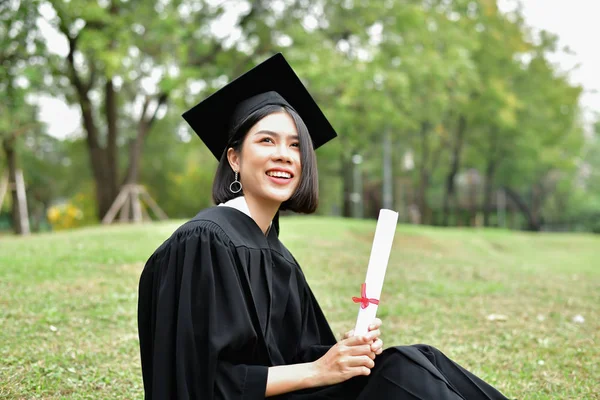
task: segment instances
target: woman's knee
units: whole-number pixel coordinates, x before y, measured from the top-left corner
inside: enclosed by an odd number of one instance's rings
[[[441,351],[435,347],[427,344],[414,344],[416,345],[412,345],[420,351],[424,353],[434,354],[438,354],[442,352]]]

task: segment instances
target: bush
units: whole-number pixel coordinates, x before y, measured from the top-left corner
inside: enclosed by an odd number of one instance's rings
[[[51,225],[53,230],[62,230],[75,228],[83,225],[83,214],[82,210],[70,202],[65,203],[52,206],[47,210],[47,218]]]

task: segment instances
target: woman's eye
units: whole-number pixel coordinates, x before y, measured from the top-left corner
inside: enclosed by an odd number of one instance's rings
[[[263,142],[268,142],[272,143],[274,141],[271,138],[267,137],[264,138],[260,141]]]
[[[290,146],[295,147],[299,148],[297,147],[299,147],[299,143],[294,143]]]

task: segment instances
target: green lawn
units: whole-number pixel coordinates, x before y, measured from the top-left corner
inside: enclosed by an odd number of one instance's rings
[[[378,314],[384,321],[383,338],[386,345],[430,343],[513,398],[525,399],[600,399],[600,237],[570,234],[532,234],[493,230],[443,229],[399,226]],[[19,239],[5,236],[0,241],[0,398],[47,399],[135,399],[143,397],[136,326],[137,282],[145,259],[182,221],[148,225],[99,227]],[[300,262],[335,332],[351,329],[358,308],[349,298],[358,295],[366,270],[375,222],[306,217],[282,219],[282,239]],[[487,318],[493,314],[504,316],[494,321]]]

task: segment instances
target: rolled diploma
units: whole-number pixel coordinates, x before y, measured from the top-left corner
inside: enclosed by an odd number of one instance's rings
[[[380,299],[382,288],[391,250],[398,219],[398,213],[394,211],[386,209],[381,209],[379,215],[375,233],[369,262],[365,280],[366,288],[366,298]],[[363,335],[368,333],[368,327],[376,317],[378,305],[371,303],[364,309],[359,306],[358,314],[354,331],[354,335]]]

